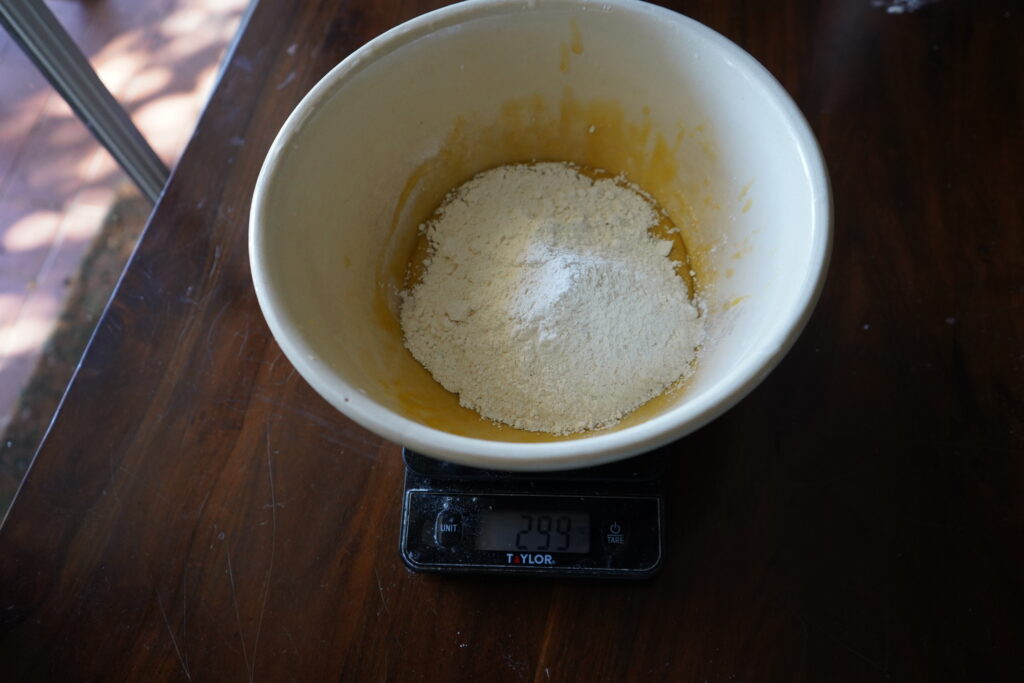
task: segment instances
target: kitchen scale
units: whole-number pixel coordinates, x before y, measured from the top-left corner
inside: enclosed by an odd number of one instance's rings
[[[473,574],[638,579],[648,578],[660,569],[663,552],[664,502],[660,486],[667,461],[661,450],[606,465],[555,472],[503,472],[466,467],[433,459],[405,448],[402,453],[406,465],[400,547],[403,560],[413,571],[449,574]]]

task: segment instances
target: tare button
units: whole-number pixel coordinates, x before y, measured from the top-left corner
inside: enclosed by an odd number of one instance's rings
[[[604,529],[603,539],[605,546],[610,550],[617,550],[624,549],[628,540],[628,535],[626,526],[618,521],[613,521]]]
[[[462,536],[462,521],[460,513],[444,510],[437,515],[434,532],[435,541],[438,545],[450,547],[458,544]]]

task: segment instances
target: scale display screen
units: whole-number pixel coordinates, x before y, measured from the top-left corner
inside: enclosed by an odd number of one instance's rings
[[[664,506],[660,488],[665,460],[651,455],[592,468],[553,472],[500,472],[470,468],[436,460],[405,449],[406,474],[404,487],[400,549],[402,559],[411,570],[449,574],[525,575],[588,578],[642,579],[653,576],[662,563]]]
[[[582,512],[562,511],[541,511],[488,510],[480,512],[475,546],[478,550],[491,551],[516,551],[574,553],[582,554],[590,552],[590,514]]]

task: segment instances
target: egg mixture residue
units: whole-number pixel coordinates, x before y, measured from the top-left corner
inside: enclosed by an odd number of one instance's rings
[[[568,162],[506,165],[481,173],[449,193],[432,219],[421,227],[430,243],[421,278],[403,293],[400,317],[406,347],[444,388],[458,395],[461,404],[490,419],[526,430],[565,434],[609,426],[691,373],[703,334],[703,320],[669,254],[673,242],[651,234],[662,218],[652,200],[619,178],[590,178]]]

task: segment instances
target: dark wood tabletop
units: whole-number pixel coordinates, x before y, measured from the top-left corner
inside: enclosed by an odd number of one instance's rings
[[[293,370],[268,332],[253,292],[247,260],[248,210],[255,179],[272,139],[294,105],[327,70],[368,39],[437,5],[413,0],[261,1],[244,29],[197,129],[173,175],[0,533],[0,677],[5,680],[682,681],[1024,681],[1024,7],[1013,1],[768,0],[665,3],[727,35],[765,64],[795,98],[820,140],[832,177],[836,218],[834,256],[825,292],[805,333],[778,369],[743,402],[711,425],[671,446],[666,563],[656,579],[639,583],[442,577],[410,573],[397,553],[403,465],[398,447],[354,425],[320,398]]]

